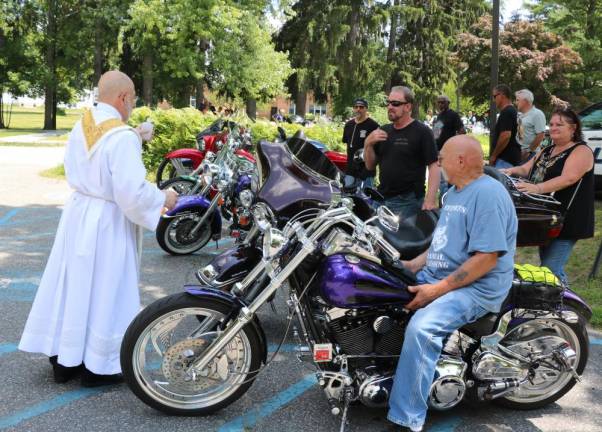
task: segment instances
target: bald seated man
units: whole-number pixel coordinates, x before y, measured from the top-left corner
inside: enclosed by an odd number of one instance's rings
[[[141,138],[138,132],[126,124],[135,105],[136,93],[132,79],[118,70],[103,74],[98,84],[99,95],[97,107],[86,111],[70,133],[64,160],[67,181],[74,191],[65,204],[52,249],[19,345],[20,350],[47,355],[53,368],[55,382],[64,383],[81,375],[81,383],[85,388],[117,383],[122,380],[119,356],[121,341],[128,325],[140,309],[138,289],[142,228],[155,230],[163,209],[174,207],[178,195],[172,191],[162,191],[145,180],[146,172],[141,157]]]
[[[400,430],[421,431],[425,421],[429,392],[445,338],[459,328],[490,312],[498,312],[511,287],[517,231],[517,220],[514,207],[509,195],[501,183],[483,173],[483,153],[479,143],[473,138],[463,134],[448,139],[440,152],[438,162],[442,173],[452,186],[446,196],[430,248],[424,253],[412,260],[401,262],[417,276],[418,285],[408,289],[416,295],[406,307],[414,313],[407,327],[391,395],[388,419]]]

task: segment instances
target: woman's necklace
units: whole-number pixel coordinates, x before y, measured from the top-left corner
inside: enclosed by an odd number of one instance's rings
[[[561,146],[557,144],[555,144],[554,148],[551,153],[549,157],[554,157],[570,148],[574,145],[573,141],[569,141],[568,143]]]

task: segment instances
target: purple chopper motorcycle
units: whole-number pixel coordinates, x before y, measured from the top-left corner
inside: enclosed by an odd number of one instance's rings
[[[121,362],[126,382],[139,399],[155,409],[174,415],[208,415],[233,403],[247,391],[260,371],[269,364],[266,337],[256,313],[260,307],[274,298],[278,291],[286,291],[289,324],[281,336],[284,342],[294,316],[297,322],[298,356],[315,367],[316,378],[325,395],[332,414],[341,415],[343,431],[351,403],[359,402],[369,407],[386,407],[407,323],[412,314],[403,308],[413,297],[406,287],[415,284],[414,275],[402,267],[400,258],[411,259],[428,248],[437,218],[432,212],[421,212],[416,219],[400,221],[384,206],[373,212],[362,197],[342,197],[334,185],[335,168],[301,140],[289,142],[287,146],[261,142],[258,151],[260,189],[251,211],[257,232],[198,272],[200,285],[184,286],[184,292],[160,299],[143,310],[130,325],[122,343]],[[500,314],[491,313],[449,335],[444,344],[430,392],[429,407],[440,410],[452,409],[464,399],[491,400],[515,409],[534,409],[549,404],[563,396],[576,384],[587,363],[589,347],[585,324],[591,317],[591,308],[567,287],[516,279]]]

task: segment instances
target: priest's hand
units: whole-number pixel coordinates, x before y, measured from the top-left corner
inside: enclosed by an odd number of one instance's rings
[[[136,129],[138,132],[143,141],[149,141],[153,138],[154,128],[154,124],[148,121],[144,121],[146,122],[141,123]]]
[[[165,189],[164,193],[166,197],[165,198],[164,207],[168,210],[170,210],[176,205],[178,197],[178,194],[174,189],[170,188],[166,190]]]

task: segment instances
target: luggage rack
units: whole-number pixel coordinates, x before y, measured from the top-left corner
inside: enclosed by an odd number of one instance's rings
[[[522,192],[518,190],[516,186],[518,182],[529,183],[533,184],[533,182],[523,178],[517,178],[509,176],[507,174],[500,172],[501,175],[503,175],[506,182],[510,187],[510,193],[518,197],[524,196],[533,201],[538,202],[545,205],[554,205],[559,206],[562,204],[552,196],[543,194]]]

